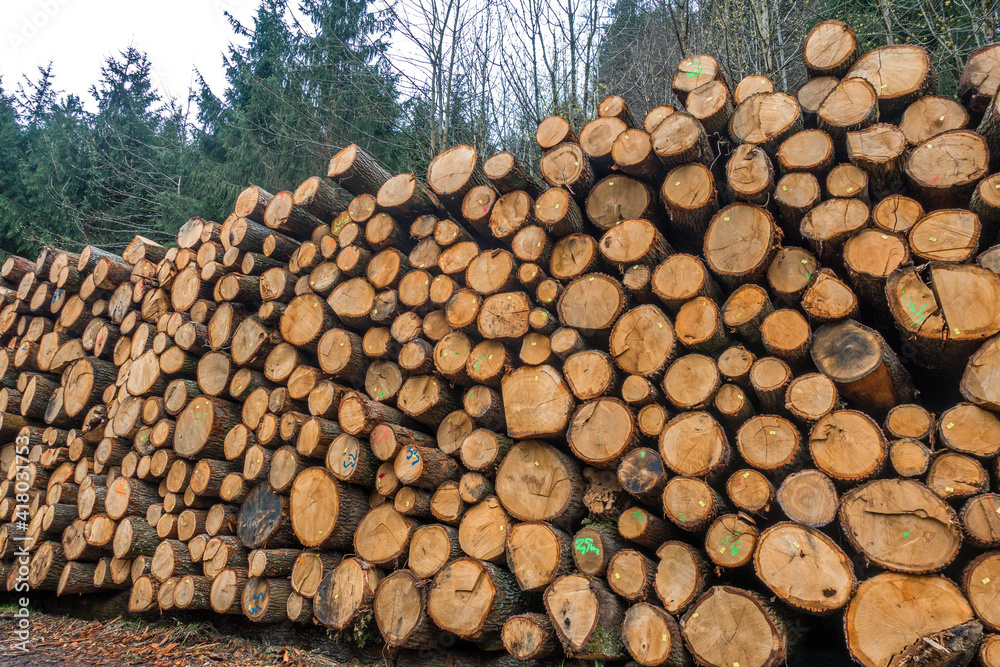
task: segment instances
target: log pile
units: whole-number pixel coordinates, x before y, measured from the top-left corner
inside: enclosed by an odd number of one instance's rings
[[[0,325],[0,549],[8,588],[76,595],[116,590],[105,608],[138,615],[199,611],[243,616],[252,623],[318,624],[401,665],[539,665],[581,660],[656,666],[771,667],[808,648],[810,630],[840,633],[839,650],[865,666],[1000,664],[1000,497],[996,493],[1000,424],[1000,175],[989,175],[1000,156],[1000,45],[972,54],[955,100],[936,96],[937,77],[922,47],[894,44],[862,55],[850,27],[827,20],[808,33],[802,53],[810,79],[792,94],[761,75],[734,82],[708,54],[682,60],[672,86],[679,106],[663,105],[637,120],[623,99],[610,95],[581,129],[553,116],[538,124],[539,174],[507,151],[485,159],[469,146],[453,146],[433,159],[425,177],[389,173],[357,145],[334,154],[327,173],[275,193],[251,184],[222,224],[192,217],[169,249],[139,236],[118,256],[90,246],[78,254],[45,247],[34,261],[11,256],[2,266]]]

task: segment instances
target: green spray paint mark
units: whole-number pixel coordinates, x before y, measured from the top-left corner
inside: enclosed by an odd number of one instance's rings
[[[927,318],[928,314],[924,312],[929,304],[923,303],[918,311],[915,307],[915,302],[907,298],[905,289],[904,289],[900,298],[901,301],[908,311],[913,314],[913,324],[920,324]]]
[[[478,371],[481,366],[488,358],[486,354],[481,355],[481,356],[476,358],[477,360],[473,367],[473,371]]]
[[[592,552],[599,555],[600,551],[598,547],[593,544],[593,538],[578,538],[575,542],[575,549],[583,555]]]
[[[731,548],[731,555],[738,555],[739,551],[743,546],[738,533],[734,533],[730,535],[719,539],[724,547],[728,547]]]
[[[702,75],[704,70],[700,63],[700,58],[693,61],[692,65],[697,68],[696,70],[688,71],[687,76],[689,79],[698,77]]]

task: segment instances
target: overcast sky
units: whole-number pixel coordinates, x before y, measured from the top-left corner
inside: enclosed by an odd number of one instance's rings
[[[183,100],[192,81],[193,68],[199,70],[218,95],[226,85],[221,55],[235,36],[224,15],[227,10],[244,23],[250,23],[259,0],[4,0],[4,19],[0,24],[0,75],[6,92],[12,93],[23,74],[36,75],[36,67],[53,61],[57,89],[82,96],[89,109],[94,106],[88,92],[89,86],[96,81],[104,59],[132,44],[147,52],[153,66],[153,83],[161,91]]]

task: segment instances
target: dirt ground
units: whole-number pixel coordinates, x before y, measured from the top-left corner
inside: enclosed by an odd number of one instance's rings
[[[116,619],[107,621],[85,620],[31,610],[31,637],[28,642],[29,652],[24,652],[12,646],[17,621],[10,607],[0,609],[0,667],[127,667],[143,665],[158,667],[346,667],[362,664],[355,661],[339,662],[323,655],[323,651],[300,645],[298,640],[269,642],[258,638],[249,639],[222,633],[210,623],[186,623],[173,619],[162,619],[151,623]],[[363,667],[374,667],[369,662]]]

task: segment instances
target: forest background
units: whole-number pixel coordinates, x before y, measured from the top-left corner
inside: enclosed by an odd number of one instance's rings
[[[529,165],[537,162],[534,128],[546,115],[563,115],[577,128],[594,115],[597,102],[610,92],[625,97],[637,119],[659,104],[676,103],[669,85],[682,57],[708,52],[722,62],[733,83],[748,74],[767,74],[783,91],[792,92],[806,80],[799,51],[803,36],[818,21],[834,16],[854,27],[864,50],[890,43],[916,43],[928,48],[939,76],[939,94],[952,96],[969,52],[997,40],[998,16],[993,0],[399,0],[388,6],[381,0],[262,0],[250,23],[227,15],[233,36],[224,58],[226,86],[213,90],[196,71],[186,97],[169,96],[155,86],[155,65],[138,44],[111,55],[95,75],[87,100],[60,90],[58,61],[13,81],[0,79],[0,252],[31,256],[46,242],[72,251],[87,243],[120,250],[136,233],[169,244],[182,222],[194,215],[222,222],[231,211],[237,193],[250,182],[275,191],[293,188],[310,175],[325,174],[328,158],[346,144],[358,143],[392,170],[422,173],[433,156],[454,143],[472,144],[484,157],[510,149]]]

